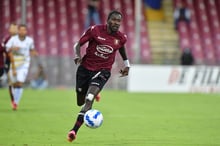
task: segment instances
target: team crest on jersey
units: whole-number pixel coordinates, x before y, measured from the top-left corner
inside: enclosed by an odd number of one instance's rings
[[[114,42],[115,45],[118,45],[120,41],[117,39],[115,39]]]

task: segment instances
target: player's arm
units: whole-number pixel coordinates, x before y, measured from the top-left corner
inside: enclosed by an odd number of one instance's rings
[[[38,56],[38,53],[35,49],[31,49],[30,51],[30,55],[33,56]]]
[[[6,44],[6,50],[8,54],[10,61],[12,72],[14,77],[15,75],[16,77],[16,70],[14,58],[13,51],[16,51],[20,48],[16,47],[12,46],[13,47],[8,47],[10,46]]]
[[[119,49],[119,52],[124,62],[125,68],[120,70],[121,76],[122,77],[127,76],[129,72],[130,66],[129,60],[128,60],[127,56],[124,45],[123,47]]]
[[[75,56],[74,61],[76,65],[81,63],[82,59],[81,55],[81,51],[80,50],[82,45],[83,45],[91,39],[92,39],[92,32],[94,28],[93,26],[91,27],[85,32],[83,34],[79,41],[75,43],[73,47],[73,51],[75,54]]]
[[[16,76],[16,70],[14,58],[13,53],[12,51],[9,51],[8,54],[9,57],[12,70],[13,76]]]
[[[4,42],[1,42],[0,49],[0,53],[1,53],[5,50],[5,46]]]
[[[30,54],[32,57],[37,56],[38,56],[38,53],[35,48],[34,41],[31,37],[30,42],[30,51],[29,49],[30,53]]]
[[[14,46],[13,46],[8,49],[6,50],[13,52],[15,52],[19,50],[21,48]]]
[[[80,46],[79,42],[76,42],[74,45],[73,49],[75,53],[75,56],[74,61],[76,65],[81,63],[82,59],[81,57]]]
[[[9,57],[12,70],[13,76],[16,76],[16,70],[14,58],[13,51],[18,51],[19,49],[19,47],[17,47],[13,46],[13,38],[12,38],[10,39],[9,39],[7,43],[6,43],[4,47],[6,48],[6,52],[7,52]]]

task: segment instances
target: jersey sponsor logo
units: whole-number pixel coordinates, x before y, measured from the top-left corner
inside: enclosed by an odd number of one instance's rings
[[[96,51],[94,54],[99,57],[103,58],[104,59],[108,59],[110,57],[103,55],[105,54],[102,54]]]
[[[111,46],[107,45],[97,45],[97,47],[96,48],[99,53],[104,54],[111,54],[113,52],[113,48]]]

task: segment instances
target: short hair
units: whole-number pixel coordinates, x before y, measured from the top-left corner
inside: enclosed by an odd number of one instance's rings
[[[10,25],[18,25],[14,22],[11,22]]]
[[[25,24],[19,24],[18,28],[23,27],[27,28],[27,25]]]
[[[112,10],[108,15],[107,21],[108,20],[109,20],[113,14],[118,14],[122,16],[122,13],[116,10]]]

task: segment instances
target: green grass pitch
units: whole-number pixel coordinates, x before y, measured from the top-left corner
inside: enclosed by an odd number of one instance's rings
[[[68,89],[50,89],[41,91],[28,89],[24,90],[23,96],[17,111],[12,111],[7,89],[0,89],[0,146],[68,146],[72,145],[79,146],[215,146],[220,145],[220,94],[189,94],[135,93],[130,93],[123,91],[117,91],[103,90],[100,103],[94,103],[93,108],[100,110],[104,117],[103,125],[97,129],[90,129],[84,125],[81,128],[78,133],[77,138],[73,143],[69,143],[66,139],[67,133],[74,123],[76,116],[80,108],[76,106],[75,94],[74,90]]]

